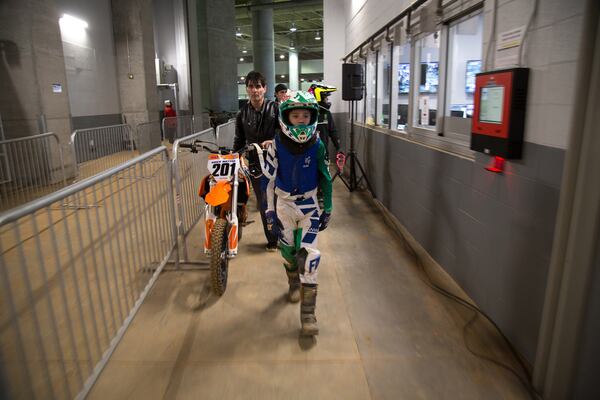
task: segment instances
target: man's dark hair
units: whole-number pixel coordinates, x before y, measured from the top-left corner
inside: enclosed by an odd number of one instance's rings
[[[259,72],[255,71],[250,71],[247,75],[245,79],[245,83],[246,87],[248,86],[250,82],[259,83],[264,87],[266,86],[266,80],[264,76]]]
[[[286,85],[281,83],[275,86],[275,88],[274,92],[276,93],[283,90],[287,90],[288,89]]]

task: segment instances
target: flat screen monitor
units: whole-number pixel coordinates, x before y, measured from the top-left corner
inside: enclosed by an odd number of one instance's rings
[[[502,124],[504,96],[504,86],[485,86],[481,88],[480,97],[480,107],[479,118],[480,122]]]
[[[475,92],[475,75],[481,71],[481,60],[468,60],[466,63],[465,92],[471,94]]]
[[[425,63],[421,63],[421,72],[419,92],[422,93],[437,93],[439,82],[439,73],[438,62],[427,62]]]
[[[410,63],[400,63],[398,70],[398,86],[399,94],[408,94],[410,85]]]

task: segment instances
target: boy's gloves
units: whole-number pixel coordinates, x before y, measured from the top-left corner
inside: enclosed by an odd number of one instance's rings
[[[331,216],[331,213],[323,211],[321,215],[319,221],[319,231],[322,231],[326,229],[330,220]]]
[[[281,231],[277,217],[277,216],[275,211],[266,211],[265,216],[268,231],[279,239],[280,237],[281,239]]]

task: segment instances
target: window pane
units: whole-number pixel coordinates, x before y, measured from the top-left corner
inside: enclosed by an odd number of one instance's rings
[[[390,75],[391,63],[390,61],[391,43],[383,43],[379,53],[377,83],[378,87],[377,94],[377,124],[381,126],[388,126],[389,123],[390,111],[389,103],[390,99]]]
[[[410,72],[411,52],[410,43],[395,46],[393,51],[395,69],[394,73],[395,81],[392,103],[392,121],[396,121],[392,125],[392,129],[404,130],[408,122],[408,111],[410,80]]]
[[[373,125],[375,124],[375,120],[376,90],[376,52],[369,51],[367,58],[366,77],[366,118],[365,122],[368,124]]]
[[[448,116],[464,118],[471,117],[473,110],[473,99],[475,87],[475,74],[481,71],[483,26],[483,13],[454,25],[451,25],[449,29],[448,68],[448,81],[447,85],[448,91],[448,103],[446,114]]]
[[[355,117],[354,121],[363,123],[364,121],[364,97],[365,93],[363,88],[363,96],[362,100],[355,101],[354,104],[355,109],[354,111]],[[356,57],[353,61],[353,62],[362,64],[363,72],[364,73],[365,62],[363,59]],[[363,84],[364,86],[364,81]]]
[[[437,96],[439,85],[439,60],[440,38],[440,32],[438,31],[421,39],[416,42],[416,50],[418,63],[414,69],[415,80],[413,84],[416,91],[414,100],[416,111],[414,114],[414,123],[419,126],[429,128],[434,128],[436,124],[437,110]]]

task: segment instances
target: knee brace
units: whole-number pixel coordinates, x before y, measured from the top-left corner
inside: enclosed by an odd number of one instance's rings
[[[294,271],[297,269],[296,258],[296,251],[294,246],[289,246],[284,244],[280,241],[279,245],[281,254],[284,259],[291,268],[290,271]]]
[[[317,273],[318,267],[320,260],[320,253],[317,249],[311,248],[301,248],[297,253],[295,257],[296,264],[299,270],[301,281],[304,284],[317,284]]]

